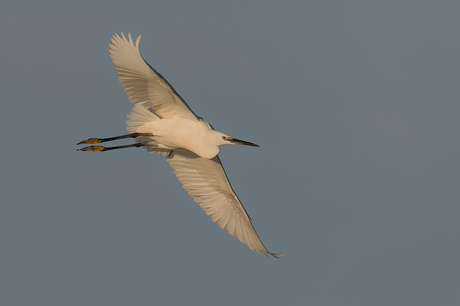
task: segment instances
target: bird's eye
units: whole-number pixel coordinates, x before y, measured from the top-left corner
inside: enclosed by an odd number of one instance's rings
[[[225,140],[225,136],[222,136],[222,139]]]

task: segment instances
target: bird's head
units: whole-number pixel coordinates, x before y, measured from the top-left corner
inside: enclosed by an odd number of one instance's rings
[[[208,123],[208,122],[201,118],[201,121],[205,123],[209,129],[207,131],[206,136],[209,142],[207,143],[213,143],[213,144],[218,146],[222,145],[239,144],[257,147],[261,147],[259,145],[246,141],[235,138],[234,138],[223,133],[215,130],[214,129],[211,124]]]
[[[234,138],[223,133],[213,130],[208,130],[205,137],[203,137],[202,145],[196,148],[193,152],[204,158],[212,158],[217,155],[220,151],[220,146],[223,145],[241,144],[255,147],[259,147],[259,145],[246,141]]]

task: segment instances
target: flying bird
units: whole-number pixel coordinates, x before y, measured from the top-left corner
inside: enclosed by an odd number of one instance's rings
[[[109,138],[90,138],[77,144],[94,144],[128,138],[135,138],[135,144],[110,147],[95,145],[77,149],[81,151],[104,151],[132,147],[141,147],[166,158],[183,187],[194,200],[219,227],[225,230],[253,251],[278,258],[285,254],[277,254],[269,252],[261,241],[252,224],[251,219],[230,184],[218,155],[221,145],[241,144],[258,148],[257,144],[235,138],[214,130],[207,121],[196,115],[168,81],[157,71],[144,60],[139,51],[140,35],[134,42],[129,32],[128,39],[122,33],[113,35],[109,50],[120,82],[134,106],[126,121],[128,134]]]

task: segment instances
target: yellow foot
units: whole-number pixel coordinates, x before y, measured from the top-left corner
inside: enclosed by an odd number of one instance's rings
[[[84,140],[78,143],[77,145],[84,144],[88,144],[99,143],[101,142],[99,138],[89,138],[91,139]]]
[[[105,147],[103,146],[88,146],[90,147],[85,147],[81,149],[77,149],[80,151],[104,151]]]

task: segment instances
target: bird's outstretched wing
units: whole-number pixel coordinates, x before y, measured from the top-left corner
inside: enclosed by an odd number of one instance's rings
[[[171,155],[167,159],[172,168],[174,168],[176,176],[183,185],[183,187],[188,193],[213,221],[252,250],[260,254],[271,255],[277,258],[285,254],[274,254],[269,252],[262,243],[255,230],[247,213],[231,186],[218,156],[211,159],[202,158],[192,152],[185,149],[179,149],[173,151]]]
[[[138,37],[135,44],[129,32],[128,39],[121,32],[121,37],[116,33],[112,38],[109,51],[119,79],[131,102],[137,104],[138,102],[161,118],[170,118],[176,116],[181,116],[193,120],[198,120],[195,114],[167,80],[144,60],[139,51],[139,43],[141,36]]]

